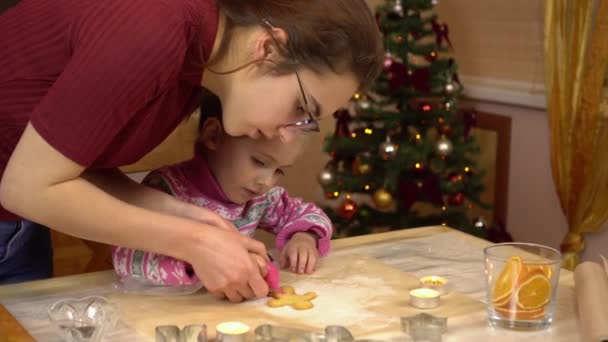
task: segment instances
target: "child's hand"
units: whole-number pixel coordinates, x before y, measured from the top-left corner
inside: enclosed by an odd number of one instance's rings
[[[284,247],[280,256],[280,262],[281,268],[285,268],[289,267],[290,271],[300,274],[305,273],[311,274],[316,270],[319,257],[318,251],[316,247],[317,243],[316,238],[311,234],[303,232],[299,232],[294,234]]]

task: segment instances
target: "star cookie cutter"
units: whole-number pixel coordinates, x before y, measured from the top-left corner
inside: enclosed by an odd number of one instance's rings
[[[447,318],[434,316],[426,313],[422,313],[408,317],[401,317],[401,329],[411,337],[414,342],[418,341],[441,342],[443,333],[447,332]]]
[[[208,342],[207,331],[206,324],[194,324],[186,326],[182,329],[174,325],[169,325],[157,326],[155,330],[155,342]]]

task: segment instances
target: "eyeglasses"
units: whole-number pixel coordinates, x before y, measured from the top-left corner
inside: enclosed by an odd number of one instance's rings
[[[306,132],[319,132],[320,130],[319,124],[309,109],[309,104],[301,79],[297,70],[294,70],[297,80],[299,88],[301,92],[302,98],[304,102],[303,111],[308,115],[308,119],[302,120],[294,123],[286,124],[281,127],[286,128],[296,128]],[[261,19],[267,28],[272,29],[276,28],[266,19]],[[281,46],[280,45],[272,33],[270,31],[270,35],[274,41],[277,46]],[[297,62],[293,55],[291,51],[288,51],[292,60],[295,65]]]

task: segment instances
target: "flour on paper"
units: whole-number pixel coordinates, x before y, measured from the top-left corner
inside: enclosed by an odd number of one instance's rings
[[[294,287],[297,293],[305,293],[309,291],[317,293],[318,297],[312,301],[314,305],[313,309],[298,311],[290,307],[272,308],[266,306],[267,299],[262,299],[243,304],[257,306],[266,313],[281,318],[292,318],[308,325],[320,328],[330,325],[337,325],[350,326],[363,324],[372,329],[380,329],[392,323],[394,317],[389,317],[382,314],[373,312],[366,309],[382,302],[386,302],[386,297],[393,298],[397,295],[396,291],[385,285],[381,278],[374,278],[358,275],[329,280],[322,276],[312,276],[289,283]]]

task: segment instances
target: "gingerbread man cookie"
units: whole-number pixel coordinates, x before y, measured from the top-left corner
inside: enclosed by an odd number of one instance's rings
[[[300,295],[296,294],[294,288],[290,286],[284,286],[280,288],[282,289],[283,293],[275,292],[271,294],[274,299],[268,301],[267,304],[270,307],[275,307],[290,306],[297,310],[305,310],[313,308],[313,304],[311,301],[317,297],[317,294],[313,292],[308,292],[304,294]]]

